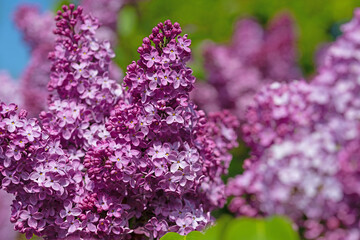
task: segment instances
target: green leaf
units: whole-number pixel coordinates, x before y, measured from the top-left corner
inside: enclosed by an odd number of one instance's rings
[[[182,236],[176,233],[172,232],[166,234],[159,240],[185,240],[185,236]]]
[[[205,234],[195,231],[190,233],[186,236],[182,236],[176,233],[168,233],[160,240],[277,240],[281,239],[292,240],[299,240],[297,233],[293,230],[291,222],[286,218],[279,216],[274,216],[266,219],[244,218],[233,219],[227,215],[217,221],[216,225],[206,230]]]
[[[262,222],[256,219],[244,218],[239,218],[241,219],[237,219],[230,221],[224,233],[224,235],[223,239],[226,240],[264,240],[263,234],[264,236],[264,227]]]
[[[220,219],[216,221],[215,226],[212,227],[207,230],[205,234],[206,240],[216,240],[221,239],[225,232],[229,222],[232,220],[232,217],[228,215],[225,215],[220,218]]]
[[[129,35],[133,33],[136,28],[137,22],[137,17],[136,10],[133,6],[129,5],[130,6],[126,6],[122,9],[118,18],[118,34],[119,34],[124,37],[128,37]]]
[[[205,235],[203,233],[196,231],[192,231],[194,232],[191,232],[186,236],[185,237],[186,240],[208,240],[206,239],[205,239]]]
[[[266,228],[267,236],[269,240],[287,239],[292,240],[299,240],[299,238],[297,234],[293,229],[290,221],[286,218],[278,216],[274,216],[267,219],[266,220]]]

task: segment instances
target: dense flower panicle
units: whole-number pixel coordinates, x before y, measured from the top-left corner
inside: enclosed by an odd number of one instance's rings
[[[192,96],[198,105],[207,111],[211,111],[214,109],[228,109],[242,121],[245,120],[244,115],[245,109],[252,101],[254,95],[263,85],[275,81],[287,82],[293,79],[301,76],[299,69],[296,63],[296,50],[295,52],[296,39],[292,21],[289,16],[285,15],[275,19],[271,24],[268,31],[265,32],[259,24],[253,20],[247,19],[239,21],[234,34],[232,43],[228,46],[218,45],[210,45],[205,52],[205,65],[208,75],[208,84],[204,84],[196,86]],[[203,92],[212,92],[213,87],[217,91],[216,95],[203,94]],[[216,101],[212,100],[216,97]],[[212,88],[208,90],[205,88]]]
[[[34,234],[40,235],[51,236],[64,234],[65,230],[58,227],[54,226],[54,222],[62,223],[62,219],[56,214],[62,210],[63,206],[62,202],[67,198],[71,199],[75,195],[76,186],[82,179],[79,167],[79,164],[72,163],[62,150],[59,144],[59,139],[49,137],[41,128],[37,119],[26,119],[27,112],[23,110],[16,114],[17,106],[13,104],[7,105],[1,102],[0,109],[0,131],[1,135],[0,148],[1,174],[0,180],[2,188],[15,196],[12,206],[12,215],[11,220],[15,225],[15,229],[24,234],[29,238]]]
[[[74,145],[77,150],[84,151],[90,146],[94,145],[96,141],[101,139],[108,135],[104,125],[105,119],[109,114],[121,94],[121,89],[114,79],[110,79],[109,66],[114,54],[110,47],[110,43],[106,41],[100,43],[95,37],[95,32],[98,26],[97,20],[88,15],[83,15],[81,6],[76,10],[66,8],[63,13],[59,12],[56,18],[57,22],[57,28],[54,33],[59,36],[55,47],[55,51],[50,54],[50,57],[53,62],[50,79],[48,87],[52,94],[49,98],[49,112],[43,112],[41,116],[44,126],[48,130],[50,135],[60,135],[66,144],[70,145]]]
[[[359,60],[357,52],[360,46],[357,34],[360,27],[360,12],[356,9],[354,19],[342,27],[343,34],[332,46],[328,47],[322,61],[319,73],[309,85],[305,88],[295,82],[280,87],[284,92],[274,91],[271,86],[267,87],[256,96],[254,106],[249,108],[247,116],[249,120],[244,126],[244,134],[253,151],[253,157],[245,162],[245,172],[229,182],[227,192],[234,197],[230,205],[230,210],[238,214],[253,215],[286,214],[292,218],[302,231],[304,238],[325,240],[340,239],[351,240],[360,238],[360,232],[358,228],[360,221],[360,213],[357,206],[359,195],[357,187],[359,154],[358,148],[359,138],[359,101],[358,95],[359,87]],[[287,101],[284,108],[279,110],[276,99],[283,100],[293,97],[298,101]]]
[[[285,138],[290,136],[303,127],[314,127],[313,124],[322,121],[321,108],[316,106],[313,97],[316,93],[313,87],[303,81],[293,81],[292,83],[286,84],[275,82],[263,88],[255,95],[254,100],[255,104],[247,108],[245,115],[246,121],[242,127],[243,139],[248,146],[252,148],[252,153],[260,155],[269,147],[274,144],[281,142]]]
[[[107,225],[98,235],[109,240],[124,233],[143,234],[149,237],[159,238],[167,231],[174,231],[185,235],[193,230],[201,230],[211,222],[210,211],[224,204],[224,185],[220,178],[226,171],[231,157],[226,151],[236,145],[236,135],[233,128],[237,126],[236,118],[226,112],[215,114],[207,121],[204,113],[189,101],[189,93],[192,89],[195,79],[186,63],[190,58],[190,41],[186,35],[180,37],[181,29],[178,23],[173,24],[168,20],[157,25],[148,38],[144,38],[142,46],[138,50],[141,58],[128,66],[123,86],[124,96],[112,113],[106,127],[111,137],[89,150],[85,156],[84,165],[88,170],[89,178],[93,181],[95,195],[84,202],[84,209],[105,213],[98,220]],[[121,220],[117,218],[122,218],[121,230],[111,231],[109,225]],[[113,211],[120,211],[119,215],[113,215]],[[110,203],[117,209],[112,210]],[[97,204],[103,201],[105,206]]]
[[[49,55],[52,62],[50,81],[47,87],[51,93],[48,99],[48,111],[40,113],[40,119],[27,119],[25,110],[16,114],[17,105],[0,105],[0,164],[2,188],[15,195],[11,221],[15,223],[15,229],[26,234],[29,239],[34,233],[47,239],[125,239],[150,237],[158,238],[170,231],[186,234],[193,230],[201,230],[212,222],[210,211],[223,205],[225,187],[220,176],[226,173],[231,157],[228,150],[235,146],[237,137],[234,128],[238,127],[237,119],[228,112],[214,113],[208,118],[188,99],[195,80],[192,70],[185,66],[191,55],[190,42],[186,35],[180,37],[181,29],[178,23],[173,24],[168,20],[157,25],[139,49],[140,59],[128,66],[123,86],[118,85],[110,76],[110,62],[114,54],[108,41],[98,42],[96,35],[98,20],[83,13],[82,8],[70,4],[57,13],[55,34],[58,35],[54,51]]]
[[[81,8],[76,9],[71,5],[63,8],[64,12],[59,12],[57,18],[57,28],[55,32],[59,35],[56,46],[56,51],[51,55],[53,62],[51,80],[48,88],[54,92],[49,99],[49,111],[41,113],[42,129],[35,119],[26,120],[26,114],[22,111],[19,116],[15,114],[15,105],[2,105],[2,119],[1,123],[4,145],[1,150],[4,169],[2,169],[2,187],[16,196],[13,205],[13,214],[12,219],[17,230],[26,234],[29,239],[33,233],[47,239],[62,238],[77,232],[85,227],[79,224],[79,218],[85,219],[79,204],[82,199],[87,198],[92,185],[83,169],[82,160],[86,149],[91,145],[95,145],[97,140],[106,137],[107,133],[104,123],[107,116],[121,93],[120,86],[116,85],[114,80],[109,79],[109,62],[113,54],[107,42],[102,43],[97,41],[93,36],[97,27],[96,20],[82,14]],[[93,228],[90,220],[80,222]],[[86,228],[82,234],[86,237],[90,230]],[[87,50],[91,48],[96,50]]]

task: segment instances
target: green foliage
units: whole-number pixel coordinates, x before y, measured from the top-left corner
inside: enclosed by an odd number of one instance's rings
[[[19,236],[18,240],[27,240],[24,234],[23,234],[19,235]],[[34,235],[30,240],[41,240],[43,239]]]
[[[295,19],[299,32],[299,42],[300,62],[304,72],[308,74],[314,71],[313,60],[314,54],[320,43],[328,42],[332,40],[338,33],[337,27],[339,22],[341,23],[351,19],[354,8],[358,6],[358,1],[354,0],[338,1],[340,0],[329,0],[325,2],[322,0],[279,0],[275,1],[261,0],[184,0],[180,1],[170,0],[144,0],[130,6],[122,10],[128,12],[131,7],[132,14],[136,12],[137,18],[136,22],[131,16],[125,21],[119,17],[120,28],[128,28],[127,25],[131,25],[131,33],[120,33],[119,37],[120,39],[117,51],[122,56],[118,56],[117,61],[123,69],[134,59],[138,58],[136,50],[141,44],[142,39],[150,34],[152,28],[159,22],[170,18],[173,22],[177,21],[181,24],[184,33],[188,33],[192,41],[192,46],[194,54],[194,61],[191,66],[194,70],[195,76],[201,79],[206,78],[202,64],[202,48],[204,44],[208,40],[221,43],[225,43],[230,40],[236,20],[243,17],[250,16],[257,18],[261,23],[265,24],[279,12],[289,12]]]
[[[210,228],[203,234],[199,232],[191,232],[186,236],[182,236],[175,233],[169,233],[160,239],[163,240],[277,240],[281,239],[292,240],[299,240],[297,233],[292,229],[291,222],[284,217],[276,216],[264,219],[246,218],[231,219],[229,216],[225,216],[218,220],[215,226]]]
[[[59,1],[55,1],[54,4],[54,8],[55,12],[59,10],[60,10],[63,5],[69,5],[71,3],[77,3],[77,1],[65,0],[57,0]]]

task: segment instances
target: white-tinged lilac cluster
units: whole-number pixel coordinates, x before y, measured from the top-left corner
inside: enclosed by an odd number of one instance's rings
[[[11,220],[15,225],[15,230],[26,234],[27,238],[31,238],[33,234],[44,236],[48,236],[49,240],[64,233],[66,231],[53,224],[59,221],[58,213],[62,210],[64,206],[63,202],[67,199],[71,200],[75,194],[77,184],[82,181],[80,165],[70,161],[68,157],[61,148],[60,141],[57,137],[51,137],[42,130],[37,119],[26,119],[26,111],[22,110],[16,114],[17,106],[14,104],[7,105],[1,102],[0,109],[0,150],[1,174],[0,179],[2,188],[14,195],[14,200],[12,206]]]
[[[246,119],[244,116],[246,107],[251,103],[256,92],[263,86],[274,81],[288,82],[301,76],[299,69],[296,62],[296,38],[292,20],[289,16],[283,15],[275,19],[270,25],[268,30],[264,31],[260,24],[251,19],[245,19],[238,22],[231,44],[229,46],[212,44],[207,47],[204,54],[205,58],[205,67],[207,71],[207,83],[197,84],[192,95],[193,99],[200,107],[208,112],[221,109],[228,109],[242,121]]]
[[[157,25],[148,38],[144,38],[142,46],[138,50],[141,58],[128,66],[124,82],[124,98],[111,114],[110,120],[106,124],[106,128],[110,133],[110,138],[88,151],[84,161],[90,178],[94,183],[94,197],[83,202],[83,209],[100,213],[100,220],[103,224],[102,232],[98,230],[98,235],[106,239],[111,239],[122,233],[130,233],[133,238],[140,234],[144,234],[151,239],[161,237],[166,231],[174,231],[184,235],[194,230],[201,230],[211,222],[210,211],[225,204],[224,185],[220,176],[226,172],[231,158],[227,151],[236,145],[236,135],[234,129],[237,125],[237,119],[226,112],[212,115],[208,121],[203,112],[197,110],[196,106],[189,101],[189,93],[193,88],[195,78],[192,74],[192,70],[186,66],[191,54],[190,46],[191,42],[186,35],[180,37],[181,29],[178,23],[173,24],[168,20]],[[121,226],[122,232],[112,230],[114,225]],[[114,215],[113,211],[121,213]]]
[[[360,89],[359,78],[360,60],[359,56],[360,40],[357,36],[360,26],[360,10],[357,9],[353,20],[342,27],[343,35],[331,46],[327,49],[318,74],[310,84],[294,82],[287,84],[273,84],[261,91],[255,98],[255,105],[249,108],[247,115],[248,120],[243,128],[246,141],[254,151],[252,158],[245,162],[245,172],[229,182],[227,190],[229,196],[235,196],[229,205],[230,210],[240,215],[256,215],[285,214],[291,217],[298,226],[305,239],[331,240],[354,240],[360,238],[359,226],[360,222],[360,212],[356,204],[360,201],[358,186],[360,154],[358,148],[359,139],[360,101],[358,94]],[[279,101],[283,104],[273,104]]]
[[[242,127],[242,135],[243,139],[252,150],[252,153],[258,156],[262,155],[265,150],[274,144],[281,142],[285,138],[293,135],[299,128],[312,126],[321,121],[322,115],[321,106],[317,107],[314,103],[313,98],[315,89],[304,81],[294,81],[289,84],[283,84],[276,82],[266,86],[257,93],[254,98],[255,104],[248,107],[244,115],[246,120]]]

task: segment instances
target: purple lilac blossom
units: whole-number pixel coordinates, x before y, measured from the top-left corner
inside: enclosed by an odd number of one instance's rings
[[[108,41],[97,41],[96,34],[99,24],[96,18],[83,14],[82,8],[70,5],[57,12],[55,33],[57,37],[54,51],[49,54],[52,64],[49,84],[48,111],[43,111],[38,119],[28,119],[26,110],[17,111],[16,104],[0,104],[0,174],[1,187],[15,196],[12,206],[12,220],[16,229],[30,238],[34,234],[48,239],[128,239],[159,238],[169,230],[185,234],[193,230],[201,230],[212,222],[210,211],[225,204],[225,186],[220,177],[226,173],[231,157],[228,150],[237,145],[235,129],[238,125],[236,118],[228,112],[215,113],[206,118],[205,114],[189,101],[189,93],[193,88],[195,79],[190,68],[185,66],[190,57],[190,41],[186,35],[180,37],[181,29],[178,23],[173,24],[168,20],[157,25],[149,37],[144,39],[143,44],[138,50],[141,59],[130,64],[122,86],[109,76],[111,58],[115,57]],[[154,80],[154,74],[158,76],[155,84],[149,89],[150,82]],[[171,59],[165,65],[162,59]],[[153,57],[148,57],[153,52]]]
[[[1,105],[2,122],[1,127],[2,140],[1,157],[3,165],[2,187],[15,196],[11,221],[15,223],[15,228],[29,238],[34,234],[43,236],[47,239],[62,238],[82,228],[78,225],[78,220],[71,220],[71,215],[63,217],[63,210],[70,211],[69,202],[73,205],[71,209],[77,214],[82,211],[76,204],[87,195],[92,183],[88,183],[86,174],[82,172],[83,166],[81,160],[86,149],[96,141],[89,141],[106,134],[105,126],[101,127],[111,108],[111,104],[115,102],[121,92],[115,81],[108,78],[110,60],[113,55],[106,42],[98,42],[90,31],[74,30],[77,32],[69,32],[70,27],[78,29],[83,25],[85,20],[91,20],[93,25],[97,27],[96,20],[82,14],[82,9],[75,10],[73,5],[63,8],[64,12],[59,12],[56,18],[58,24],[55,33],[59,35],[54,52],[50,56],[53,61],[51,82],[48,89],[53,92],[49,98],[49,112],[43,112],[40,117],[42,124],[42,128],[35,119],[26,119],[26,112],[22,111],[17,115],[15,105]],[[86,80],[83,76],[73,83],[75,72],[72,67],[78,61],[90,62],[83,71],[95,71],[97,74],[90,74]],[[96,88],[97,94],[95,98],[83,97],[78,90],[82,80],[84,86],[83,93],[92,88]],[[88,50],[90,57],[83,61],[84,55],[79,46],[85,48],[91,45],[96,47],[96,51]],[[69,224],[78,228],[69,227]],[[91,135],[86,132],[92,131]],[[103,85],[104,81],[109,83]]]
[[[221,109],[227,109],[237,116],[241,122],[245,120],[244,114],[247,106],[252,103],[254,94],[264,85],[275,81],[288,82],[301,76],[301,74],[296,62],[296,35],[291,17],[287,15],[282,15],[274,19],[266,32],[256,21],[249,19],[245,19],[238,22],[236,28],[231,44],[227,46],[211,44],[205,50],[205,67],[208,74],[207,83],[196,84],[192,96],[194,100],[200,107],[208,112]]]
[[[51,62],[48,58],[48,53],[54,48],[55,36],[52,31],[48,30],[55,28],[54,14],[50,11],[40,14],[39,9],[33,6],[21,5],[15,14],[15,22],[17,26],[23,34],[25,41],[31,46],[31,57],[30,62],[23,74],[20,81],[21,94],[23,97],[23,102],[20,106],[26,109],[31,117],[35,117],[43,110],[47,109],[47,98],[47,85],[49,81],[50,74]],[[115,64],[111,63],[110,72],[110,78],[120,79],[122,76],[122,72]],[[84,23],[84,27],[88,28],[91,23],[89,20],[88,22]],[[84,55],[86,50],[87,49],[82,49]],[[94,31],[93,27],[91,30]]]
[[[360,238],[359,224],[360,220],[360,213],[356,204],[360,201],[357,181],[359,176],[359,126],[360,113],[358,92],[360,62],[357,53],[360,47],[360,41],[357,34],[360,28],[360,10],[356,9],[354,18],[348,23],[342,26],[343,35],[325,51],[317,75],[311,83],[297,82],[286,84],[274,83],[260,91],[255,98],[255,104],[247,109],[247,122],[243,125],[244,139],[253,150],[253,156],[244,163],[245,172],[228,182],[227,194],[234,197],[229,205],[229,209],[239,215],[255,216],[260,215],[285,214],[292,218],[302,232],[305,239],[332,240],[354,240]]]
[[[185,66],[190,57],[191,51],[188,47],[190,42],[186,35],[180,36],[181,30],[180,25],[167,20],[153,28],[152,34],[143,40],[142,46],[138,48],[140,59],[128,66],[123,86],[124,96],[112,113],[105,127],[110,133],[110,137],[88,151],[83,164],[88,169],[89,177],[94,183],[94,200],[87,200],[84,204],[84,210],[91,211],[104,212],[107,217],[99,217],[105,227],[98,230],[99,237],[119,235],[119,229],[111,230],[109,226],[116,221],[117,215],[112,214],[118,211],[122,217],[120,228],[123,233],[132,233],[133,238],[140,233],[152,238],[158,238],[168,231],[174,231],[184,235],[194,230],[201,230],[212,222],[210,211],[225,204],[224,185],[220,177],[226,173],[231,156],[227,151],[237,145],[234,127],[237,127],[237,119],[227,112],[210,115],[207,121],[204,113],[189,101],[189,93],[193,88],[195,79],[190,68]],[[103,199],[99,205],[96,199]],[[134,222],[131,228],[129,222]],[[163,64],[165,58],[167,63]]]

